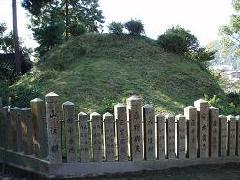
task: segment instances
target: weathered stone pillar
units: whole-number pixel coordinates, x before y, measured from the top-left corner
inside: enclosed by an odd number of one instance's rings
[[[210,122],[210,135],[209,133],[210,137],[209,139],[210,141],[210,156],[213,157],[218,157],[219,155],[219,109],[217,108],[211,107],[209,108]]]
[[[228,139],[228,132],[227,117],[222,115],[220,115],[219,118],[219,132],[220,130],[219,134],[220,148],[219,146],[220,152],[220,156],[222,157],[226,157],[227,155]]]
[[[30,103],[32,114],[33,132],[33,137],[34,153],[36,157],[41,158],[46,158],[48,155],[48,142],[47,129],[47,125],[45,111],[45,106],[43,100],[39,99],[40,98],[36,98],[32,100],[31,99]]]
[[[186,130],[187,132],[186,125],[186,119],[184,115],[177,115],[175,119],[176,119],[177,127],[177,157],[180,159],[185,159],[186,157]]]
[[[115,159],[115,146],[114,125],[114,120],[113,115],[107,112],[103,116],[103,121],[104,125],[103,127],[104,139],[105,155],[106,161],[114,161]]]
[[[207,101],[201,99],[199,100],[194,102],[194,106],[197,108],[198,114],[198,135],[199,141],[198,139],[199,145],[199,157],[201,158],[205,158],[209,157],[209,106]]]
[[[88,131],[88,117],[86,113],[82,112],[81,111],[78,115],[78,124],[79,130],[80,152],[80,161],[83,162],[89,162],[89,146]]]
[[[174,116],[169,114],[166,118],[166,123],[167,139],[167,155],[168,159],[175,159],[176,155],[175,154],[175,118]]]
[[[127,110],[125,105],[121,104],[118,104],[114,106],[114,112],[116,124],[116,129],[117,139],[117,143],[118,153],[117,151],[118,156],[118,160],[121,161],[128,161],[128,139],[127,114]]]
[[[142,114],[141,110],[142,102],[142,98],[141,98],[137,96],[132,96],[127,99],[127,109],[128,119],[130,128],[130,149],[131,159],[134,161],[138,161],[143,160],[143,139],[142,120]]]
[[[33,146],[33,126],[32,122],[31,109],[29,108],[22,108],[21,111],[21,125],[23,140],[23,144],[24,154],[28,155],[32,155],[34,153]]]
[[[155,117],[155,118],[157,125],[157,157],[159,160],[164,159],[166,158],[165,151],[166,150],[165,147],[165,132],[166,134],[165,127],[165,117],[161,114],[157,114]]]
[[[236,155],[240,156],[240,115],[239,115],[237,116],[236,117],[236,121],[237,125],[236,123],[237,127],[237,145],[236,143],[237,147],[237,150]]]
[[[76,125],[75,127],[76,122],[75,119],[74,104],[71,102],[68,101],[62,104],[63,114],[64,119],[65,127],[66,145],[67,158],[67,162],[76,162],[77,160],[77,154],[76,137]]]
[[[197,148],[198,146],[197,139],[198,141],[197,134],[198,129],[197,124],[197,109],[195,107],[189,106],[185,108],[184,109],[184,114],[186,118],[187,122],[187,153],[189,158],[192,159],[198,158],[197,157]]]
[[[4,141],[3,143],[4,139],[4,120],[5,122],[4,117],[4,113],[2,105],[2,99],[0,96],[0,147],[4,147]]]
[[[4,132],[4,136],[3,147],[7,149],[11,149],[12,142],[11,144],[12,137],[11,124],[10,111],[10,107],[6,106],[2,108],[3,116]]]
[[[62,161],[61,143],[60,124],[60,109],[58,99],[59,96],[56,94],[52,92],[45,96],[46,106],[46,119],[47,123],[48,141],[48,158],[51,163],[61,163]]]
[[[90,115],[91,121],[91,128],[92,142],[93,160],[93,161],[98,162],[99,162],[103,160],[103,141],[102,130],[102,126],[101,115],[95,112]]]
[[[147,160],[154,160],[156,159],[155,154],[155,111],[153,106],[151,105],[146,105],[142,107],[143,118],[144,128],[144,159]]]
[[[235,156],[236,154],[236,120],[234,116],[230,115],[228,117],[227,115],[228,125],[228,155],[231,156]]]
[[[9,148],[14,151],[17,151],[18,147],[17,140],[17,124],[18,112],[19,108],[13,107],[15,108],[11,108],[10,111],[10,135],[9,140],[10,140],[9,144]]]
[[[8,135],[10,130],[9,131],[9,127],[8,129],[10,123],[8,117],[7,118],[8,112],[8,107],[0,107],[0,146],[4,148],[7,148],[9,137]]]

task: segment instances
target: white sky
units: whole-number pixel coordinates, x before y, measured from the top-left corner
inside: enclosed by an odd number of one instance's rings
[[[103,15],[105,16],[106,25],[113,21],[118,21],[125,22],[133,18],[137,18],[142,20],[145,26],[145,31],[147,36],[155,39],[167,29],[173,25],[180,25],[188,29],[199,39],[201,44],[204,45],[218,38],[218,32],[219,26],[229,23],[229,18],[233,11],[231,4],[231,0],[146,0],[99,0],[100,7],[103,11]],[[28,47],[34,46],[34,42],[32,41],[31,32],[27,28],[28,20],[24,10],[20,6],[20,0],[17,0],[19,5],[18,8],[18,20],[19,36],[22,37],[25,43]],[[0,0],[0,22],[5,22],[8,24],[8,28],[12,28],[11,0]]]

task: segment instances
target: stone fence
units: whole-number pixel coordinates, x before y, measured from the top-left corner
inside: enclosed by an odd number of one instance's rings
[[[82,112],[75,116],[74,103],[67,101],[60,106],[58,95],[54,93],[50,93],[45,96],[45,101],[38,98],[34,99],[30,103],[31,108],[19,108],[1,107],[0,116],[0,162],[5,163],[51,177],[56,176],[66,176],[71,177],[94,176],[109,173],[121,173],[138,171],[143,170],[154,170],[172,167],[179,167],[199,164],[239,162],[240,158],[240,116],[227,116],[219,115],[219,110],[213,107],[209,107],[208,103],[201,99],[194,102],[194,106],[189,106],[184,109],[184,115],[168,115],[156,114],[153,105],[143,105],[142,97],[132,96],[126,100],[126,104],[118,104],[114,106],[114,115],[107,112],[101,116],[98,112],[91,113],[89,117],[86,113]]]

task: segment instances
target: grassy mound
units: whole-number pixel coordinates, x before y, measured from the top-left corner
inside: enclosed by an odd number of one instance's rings
[[[29,100],[37,95],[41,97],[48,92],[53,91],[60,95],[60,99],[61,103],[68,100],[74,102],[78,111],[84,111],[89,112],[96,111],[100,112],[111,111],[114,104],[123,101],[132,94],[137,94],[142,95],[146,103],[152,103],[156,107],[158,111],[170,111],[176,113],[181,112],[183,107],[192,104],[194,100],[204,97],[205,94],[211,96],[215,94],[222,94],[222,91],[209,72],[205,70],[197,63],[175,54],[165,52],[156,45],[154,41],[145,37],[137,37],[126,35],[118,36],[106,34],[86,34],[82,36],[72,39],[60,46],[55,48],[43,57],[42,63],[38,65],[36,69],[33,73],[25,75],[16,83],[10,87],[12,94],[15,94],[15,103],[23,106],[27,105]]]

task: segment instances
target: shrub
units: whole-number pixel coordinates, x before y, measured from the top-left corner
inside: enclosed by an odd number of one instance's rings
[[[78,36],[84,34],[86,31],[86,29],[84,25],[82,24],[76,23],[74,23],[70,25],[69,28],[69,32],[71,36]]]
[[[110,33],[112,33],[118,35],[123,33],[123,31],[124,25],[120,22],[113,22],[109,24],[108,28]]]
[[[189,32],[191,31],[186,30],[183,28],[179,26],[177,26],[169,29],[162,35],[159,36],[157,42],[160,46],[161,47],[165,50],[180,54],[183,54],[187,52],[193,52],[198,50],[199,46],[199,45],[198,41],[196,37]]]
[[[129,32],[130,34],[135,35],[142,35],[140,34],[144,33],[144,26],[141,20],[137,20],[131,19],[131,20],[125,23],[124,26]]]

